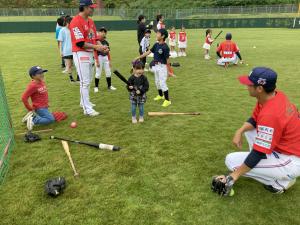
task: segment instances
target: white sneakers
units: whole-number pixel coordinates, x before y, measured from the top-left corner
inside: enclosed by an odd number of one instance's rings
[[[100,113],[96,111],[93,111],[93,112],[89,114],[85,114],[92,117],[94,117],[100,115]]]
[[[113,91],[117,90],[118,89],[113,86],[111,86],[107,89]],[[95,87],[94,89],[94,93],[98,93],[99,92],[99,88]]]
[[[29,118],[33,116],[34,115],[33,111],[29,111],[23,118],[22,121],[22,123],[26,123],[28,119]]]
[[[112,86],[111,86],[107,89],[113,91],[117,90],[118,89]]]
[[[137,121],[136,117],[132,117],[132,123],[135,124],[137,123]]]
[[[27,127],[28,131],[32,131],[34,125],[33,120],[33,115],[31,115],[27,120]]]

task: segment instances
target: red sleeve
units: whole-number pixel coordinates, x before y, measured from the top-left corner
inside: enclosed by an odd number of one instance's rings
[[[74,19],[72,20],[74,21],[72,21],[70,26],[71,34],[74,38],[75,43],[77,43],[81,42],[86,41],[84,35],[84,30],[82,25],[78,20]]]
[[[253,148],[258,151],[267,154],[271,154],[278,144],[282,135],[283,130],[281,126],[278,118],[272,115],[263,115],[262,117],[258,119],[257,124],[257,136],[254,143]]]
[[[252,114],[252,118],[256,121],[254,122],[257,122],[259,111],[260,111],[259,104],[257,103],[255,108],[254,109]]]
[[[29,104],[28,100],[36,91],[35,87],[32,85],[30,83],[27,87],[27,88],[23,94],[22,96],[22,100],[24,105],[28,111],[32,111],[33,109],[31,105]]]
[[[99,63],[98,55],[97,51],[94,51],[94,57],[95,61]]]

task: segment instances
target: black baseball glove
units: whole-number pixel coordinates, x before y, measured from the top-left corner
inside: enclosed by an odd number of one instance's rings
[[[29,133],[25,134],[24,138],[24,142],[29,143],[31,143],[41,140],[40,136],[31,132],[27,132]]]
[[[234,184],[234,179],[229,175],[227,176],[223,175],[221,176],[217,176],[213,177],[212,183],[211,185],[211,189],[214,193],[215,192],[221,196],[227,196],[229,195]]]
[[[66,181],[64,177],[59,177],[57,178],[51,179],[46,182],[45,186],[45,190],[47,194],[53,197],[55,197],[61,194],[65,188],[66,186]]]
[[[174,67],[180,67],[180,63],[176,62],[175,63],[171,63],[171,66]]]

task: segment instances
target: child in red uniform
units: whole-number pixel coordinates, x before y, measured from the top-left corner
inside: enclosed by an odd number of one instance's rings
[[[209,54],[209,51],[212,44],[214,40],[212,38],[212,31],[211,29],[207,29],[206,32],[206,37],[205,42],[203,46],[203,47],[205,50],[205,54],[204,58],[207,60],[209,60],[211,58]]]
[[[180,56],[184,56],[184,57],[188,55],[186,55],[187,41],[187,35],[185,31],[185,29],[186,28],[182,27],[180,32],[179,33],[178,44],[178,48],[180,49],[178,53],[179,58]]]
[[[174,25],[170,30],[169,35],[169,39],[170,53],[171,57],[170,55],[171,58],[175,58],[177,57],[177,53],[175,48],[176,46],[176,31]]]
[[[54,116],[49,112],[48,107],[48,93],[47,88],[44,81],[44,73],[48,71],[41,68],[42,67],[34,66],[30,69],[29,74],[32,80],[27,87],[26,91],[23,93],[22,98],[24,105],[29,112],[23,119],[22,122],[27,122],[27,127],[30,132],[34,125],[46,125],[54,122],[55,120]],[[28,101],[29,98],[31,98],[32,106]]]

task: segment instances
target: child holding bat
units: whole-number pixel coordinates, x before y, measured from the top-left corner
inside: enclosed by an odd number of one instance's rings
[[[133,75],[128,79],[128,83],[127,87],[129,92],[129,97],[131,104],[132,119],[132,123],[135,124],[137,123],[136,112],[137,107],[139,107],[139,121],[140,123],[144,122],[144,102],[145,104],[147,98],[146,93],[149,89],[149,83],[146,76],[144,76],[144,66],[143,62],[139,61],[137,61],[133,63]]]
[[[203,46],[203,49],[205,49],[205,53],[204,57],[207,61],[208,60],[211,58],[209,54],[210,49],[212,44],[214,40],[212,38],[212,31],[211,29],[207,29],[206,32],[206,37],[205,42]]]

